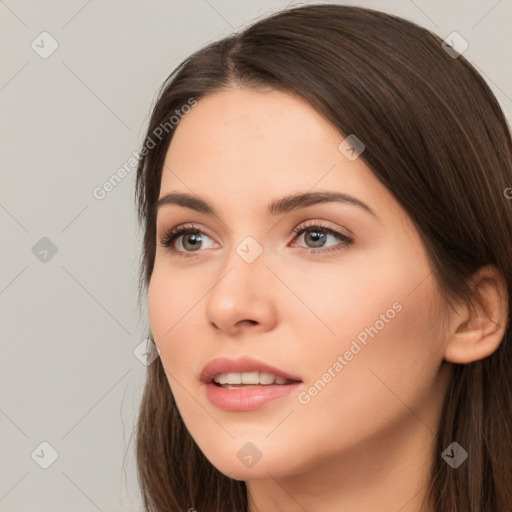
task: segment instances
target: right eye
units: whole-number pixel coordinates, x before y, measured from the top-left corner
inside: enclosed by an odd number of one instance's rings
[[[160,245],[168,250],[174,255],[183,256],[193,256],[189,253],[199,252],[203,245],[205,238],[213,242],[207,235],[195,227],[188,225],[183,225],[166,231]],[[176,248],[176,241],[179,241],[180,248]]]

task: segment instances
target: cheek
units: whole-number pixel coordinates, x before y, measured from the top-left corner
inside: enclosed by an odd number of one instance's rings
[[[181,329],[186,325],[188,330],[190,318],[187,314],[195,302],[194,298],[196,294],[173,273],[168,272],[163,265],[156,264],[148,289],[148,315],[152,334],[165,362],[165,356],[173,347],[173,341],[179,338]],[[177,348],[181,345],[177,343]]]
[[[165,333],[171,326],[169,312],[172,311],[172,294],[168,293],[168,288],[159,275],[159,272],[155,269],[152,275],[148,288],[147,301],[148,299],[148,315],[151,328],[156,344],[160,344]]]
[[[387,274],[380,279],[377,273],[363,279],[356,278],[345,290],[350,294],[340,293],[337,301],[333,301],[324,317],[326,321],[336,332],[337,336],[324,335],[322,348],[316,349],[315,362],[308,373],[308,387],[300,402],[308,412],[304,420],[323,417],[323,422],[334,427],[344,423],[345,434],[358,438],[374,434],[386,424],[391,424],[410,414],[408,409],[417,410],[427,403],[443,358],[441,342],[436,329],[436,311],[431,304],[435,291],[430,277],[411,293],[415,279],[407,279],[407,268],[400,274],[395,274],[394,287],[389,282],[391,276]]]
[[[397,255],[393,248],[382,247],[377,251],[347,253],[347,257],[332,263],[320,265],[312,272],[313,263],[307,262],[280,269],[280,275],[285,283],[293,283],[292,289],[293,293],[289,293],[281,311],[283,319],[293,318],[293,325],[301,327],[302,336],[297,339],[307,343],[309,339],[317,351],[324,347],[326,352],[337,354],[349,348],[351,342],[359,333],[364,341],[364,329],[369,329],[376,324],[379,332],[389,331],[389,324],[404,321],[404,310],[418,309],[424,314],[424,305],[418,305],[410,301],[416,296],[410,293],[428,271],[422,272],[417,263],[409,265],[396,266]]]
[[[205,323],[204,316],[205,301],[215,279],[214,273],[212,281],[208,280],[204,269],[187,269],[182,271],[166,263],[164,255],[160,260],[156,261],[153,273],[149,284],[147,297],[149,322],[155,343],[159,350],[162,363],[168,375],[173,392],[179,393],[180,387],[174,385],[173,376],[181,383],[191,379],[190,368],[197,368],[197,356],[205,351],[204,336]]]
[[[300,279],[295,289],[298,296],[305,297],[308,304],[314,305],[314,315],[308,314],[310,329],[303,339],[310,363],[305,370],[308,384],[312,389],[311,403],[316,402],[319,414],[328,414],[332,407],[358,409],[361,403],[379,409],[383,404],[401,406],[398,396],[415,401],[431,387],[443,358],[442,338],[438,329],[440,317],[436,301],[438,296],[427,260],[423,257],[398,258],[396,252],[383,250],[377,255],[363,259],[360,255],[351,262],[315,275],[315,279]],[[314,325],[317,335],[312,336]]]

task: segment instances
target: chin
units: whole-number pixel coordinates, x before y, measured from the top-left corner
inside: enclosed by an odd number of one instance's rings
[[[274,477],[281,477],[289,473],[292,469],[289,467],[290,459],[288,450],[281,451],[277,453],[271,453],[272,445],[258,450],[254,445],[249,442],[241,442],[238,440],[231,440],[232,446],[225,446],[221,447],[222,451],[213,453],[211,451],[203,452],[213,466],[224,475],[235,480],[239,480],[244,481],[248,480],[267,479]],[[260,445],[264,445],[264,440],[262,440]],[[255,444],[259,442],[256,439]]]

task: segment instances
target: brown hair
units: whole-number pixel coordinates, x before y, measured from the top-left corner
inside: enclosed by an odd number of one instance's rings
[[[392,15],[360,7],[318,4],[283,10],[221,40],[204,47],[182,62],[163,84],[151,116],[137,172],[136,194],[139,217],[144,233],[139,292],[147,289],[154,265],[156,240],[156,203],[159,196],[163,162],[173,134],[172,128],[157,131],[178,108],[215,91],[239,85],[253,88],[270,87],[302,97],[343,134],[354,134],[367,146],[361,157],[411,217],[426,246],[434,275],[447,300],[472,298],[468,279],[480,267],[493,264],[506,279],[509,309],[504,340],[492,355],[471,364],[453,365],[452,379],[446,395],[436,441],[428,490],[429,506],[437,512],[510,512],[512,508],[512,341],[509,327],[512,283],[512,202],[504,193],[512,184],[512,144],[508,126],[497,100],[486,83],[462,55],[455,59],[444,50],[441,39],[426,29]],[[245,483],[225,477],[203,455],[188,432],[177,409],[160,358],[149,366],[137,427],[137,460],[139,480],[146,511],[158,512],[194,509],[212,512],[246,512],[248,501]],[[455,471],[440,456],[443,450],[455,440],[469,453],[469,458]]]

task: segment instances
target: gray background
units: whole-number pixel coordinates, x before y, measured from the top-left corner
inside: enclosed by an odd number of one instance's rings
[[[140,146],[149,111],[160,83],[182,59],[196,49],[290,3],[208,0],[165,2],[75,0],[68,2],[0,0],[1,67],[0,82],[1,127],[1,158],[0,217],[2,229],[0,288],[1,367],[0,372],[0,510],[12,512],[46,511],[105,512],[142,510],[134,463],[133,428],[147,368],[135,354],[143,354],[148,324],[144,308],[140,315],[137,305],[137,275],[141,236],[137,226],[133,196],[135,169],[101,201],[92,195]],[[509,120],[512,104],[511,38],[512,0],[465,2],[405,0],[345,2],[385,10],[416,22],[444,37],[457,30],[470,44],[464,55],[477,67],[494,90]],[[58,42],[58,49],[45,60],[30,46],[34,40],[40,51],[51,49],[48,36],[38,36],[45,30]],[[40,466],[52,461],[52,449],[40,443],[47,442],[59,455],[46,470]]]

